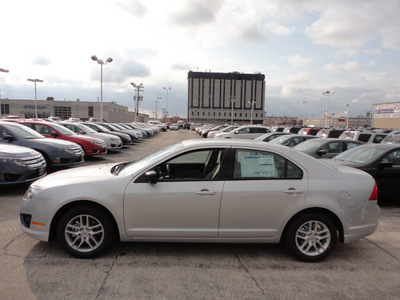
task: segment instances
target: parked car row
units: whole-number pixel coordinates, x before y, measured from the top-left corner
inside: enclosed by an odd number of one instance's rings
[[[122,149],[122,147],[152,136],[160,131],[160,128],[141,123],[102,124],[85,122],[64,122],[29,120],[21,120],[15,121],[0,121],[0,185],[7,185],[33,181],[45,175],[50,171],[57,170],[83,163],[86,157],[106,154],[110,151]]]

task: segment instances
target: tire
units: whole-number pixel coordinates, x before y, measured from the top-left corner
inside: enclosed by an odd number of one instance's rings
[[[95,207],[86,205],[74,207],[65,212],[60,219],[57,229],[57,237],[63,249],[72,256],[79,258],[95,258],[111,248],[117,235],[115,231],[115,227],[113,222],[107,213]]]
[[[317,213],[310,213],[301,215],[294,219],[288,226],[284,239],[287,248],[292,255],[302,261],[309,262],[314,262],[321,261],[329,255],[336,246],[338,236],[335,225],[329,217],[323,214]]]

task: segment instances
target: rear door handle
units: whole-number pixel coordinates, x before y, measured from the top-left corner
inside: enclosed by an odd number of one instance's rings
[[[203,189],[195,193],[198,195],[214,195],[218,194],[214,191],[211,191],[207,189]]]
[[[288,189],[283,191],[284,193],[291,194],[301,194],[305,192],[301,190],[297,190],[294,188],[290,188]]]

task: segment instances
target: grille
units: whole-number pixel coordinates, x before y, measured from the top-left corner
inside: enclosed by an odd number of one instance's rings
[[[83,147],[78,146],[74,147],[68,148],[68,151],[76,155],[77,156],[82,156],[84,153],[83,149],[81,148]]]
[[[37,169],[46,166],[46,164],[45,160],[41,154],[39,153],[34,155],[25,157],[24,158],[20,158],[20,160],[24,162],[26,166],[30,169]]]

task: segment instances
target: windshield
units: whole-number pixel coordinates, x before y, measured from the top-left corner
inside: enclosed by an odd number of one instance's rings
[[[147,166],[152,164],[152,162],[156,161],[163,156],[172,153],[177,152],[178,149],[183,147],[182,143],[178,143],[170,146],[141,159],[141,160],[136,161],[128,164],[124,166],[119,170],[119,174],[123,176],[124,175],[130,174],[137,170],[139,170]]]
[[[276,144],[282,144],[288,140],[289,139],[293,137],[291,136],[284,135],[279,137],[278,137],[270,141],[269,143]]]
[[[299,144],[293,148],[300,151],[309,152],[313,152],[317,150],[321,145],[322,144],[326,142],[323,140],[316,140],[312,139]]]
[[[80,128],[88,134],[95,134],[98,132],[94,130],[88,126],[81,124],[80,123],[79,128]]]
[[[52,123],[51,126],[52,127],[61,133],[61,134],[66,135],[76,135],[76,133],[75,133],[69,129],[61,125],[55,124]]]
[[[333,158],[331,159],[345,162],[358,163],[370,163],[374,161],[380,156],[388,150],[386,149],[379,148],[368,146],[359,146],[352,149],[346,151],[340,154]]]
[[[19,137],[25,139],[34,139],[45,138],[44,136],[32,129],[22,125],[10,123],[10,124],[3,125],[6,129],[6,130]]]

